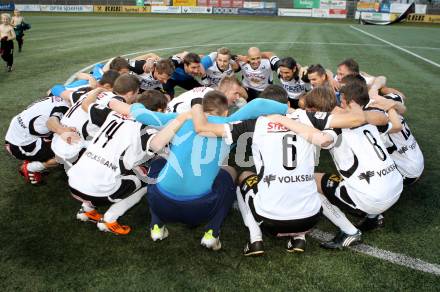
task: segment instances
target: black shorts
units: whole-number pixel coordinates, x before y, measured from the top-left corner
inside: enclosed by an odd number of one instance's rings
[[[257,189],[256,186],[260,179],[257,175],[251,175],[245,179],[242,183],[240,187],[243,198],[245,202],[247,201],[249,209],[250,209],[254,218],[258,222],[262,222],[261,225],[262,231],[269,235],[278,236],[289,234],[306,232],[313,228],[318,222],[321,216],[321,210],[315,214],[309,217],[299,219],[287,220],[278,220],[267,218],[258,214],[255,209],[253,198],[249,193],[250,192],[256,193]]]
[[[5,140],[5,148],[11,155],[20,160],[37,161],[41,162],[45,162],[55,157],[55,155],[51,148],[51,141],[46,140],[42,138],[38,138],[41,139],[41,147],[33,156],[25,153],[30,153],[34,151],[37,146],[37,142],[34,142],[28,145],[24,146],[17,146],[12,144]]]
[[[403,181],[404,186],[409,186],[414,184],[418,181],[420,177],[412,178],[405,177],[404,176]]]
[[[321,187],[324,196],[328,199],[330,203],[340,208],[341,210],[346,211],[354,215],[364,217],[362,216],[367,216],[365,212],[357,208],[355,204],[350,197],[345,186],[340,183],[344,180],[341,176],[334,174],[324,174],[321,181]],[[339,192],[336,191],[339,189]],[[339,196],[336,194],[339,193]]]
[[[69,186],[70,191],[74,196],[78,197],[83,200],[91,202],[94,206],[100,206],[109,205],[115,203],[115,201],[127,198],[140,188],[139,185],[142,187],[146,185],[140,183],[140,180],[136,176],[132,177],[131,175],[126,178],[121,180],[121,184],[117,191],[112,194],[108,196],[102,197],[98,197],[85,194]]]

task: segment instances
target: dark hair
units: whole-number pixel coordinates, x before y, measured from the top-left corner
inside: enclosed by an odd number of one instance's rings
[[[349,74],[342,78],[340,83],[347,84],[353,82],[360,82],[364,84],[367,84],[365,78],[363,77],[359,74]]]
[[[316,86],[309,92],[305,94],[304,99],[304,104],[305,108],[316,111],[327,112],[331,112],[336,105],[336,98],[334,90],[328,86]]]
[[[200,56],[194,53],[188,53],[183,59],[183,63],[186,65],[188,65],[192,63],[200,63],[201,61],[201,60]]]
[[[104,73],[99,81],[99,84],[102,85],[109,84],[113,89],[114,84],[116,80],[120,75],[119,72],[118,72],[114,70],[108,70],[108,71]]]
[[[174,65],[170,59],[161,59],[155,63],[155,70],[160,74],[166,74],[170,76],[174,73],[175,69]]]
[[[157,90],[147,90],[140,94],[136,97],[136,102],[141,103],[148,109],[152,111],[154,111],[165,110],[167,105],[168,101],[164,94],[161,92]]]
[[[122,69],[129,69],[130,67],[128,62],[125,58],[119,57],[115,57],[111,62],[109,66],[109,70],[110,69],[114,70],[119,71]]]
[[[363,107],[367,105],[370,99],[369,98],[368,89],[366,84],[360,81],[355,81],[348,83],[341,88],[340,91],[341,94],[348,104],[352,101]]]
[[[136,76],[128,74],[126,73],[121,75],[116,79],[116,80],[113,87],[113,91],[121,96],[130,92],[136,92],[138,91],[140,86],[140,82]]]
[[[314,73],[318,73],[318,75],[322,76],[327,74],[325,68],[320,64],[316,64],[314,65],[310,65],[307,70],[307,75],[310,74]]]
[[[297,62],[291,57],[286,57],[282,59],[281,58],[279,65],[279,67],[285,67],[292,70],[296,69],[295,70],[293,77],[296,80],[300,79],[299,78],[299,70]]]
[[[284,104],[288,102],[288,95],[287,91],[282,87],[283,86],[270,84],[264,90],[259,96],[262,98],[273,100]]]
[[[212,91],[207,92],[204,96],[202,103],[203,108],[204,112],[208,112],[213,113],[219,115],[221,115],[228,110],[228,101],[226,96],[220,91],[216,90],[212,90]]]
[[[338,66],[339,67],[343,65],[347,67],[349,71],[353,74],[353,73],[357,73],[357,75],[360,71],[359,70],[359,66],[357,62],[353,59],[351,58],[349,58],[341,62]]]

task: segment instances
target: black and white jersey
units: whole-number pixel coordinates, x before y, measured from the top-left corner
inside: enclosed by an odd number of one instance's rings
[[[122,102],[126,102],[124,98],[111,92],[103,92],[98,95],[95,103],[91,104],[88,109],[88,119],[90,124],[95,126],[100,128],[107,118],[107,117],[112,111],[108,106],[109,101],[113,98],[118,100]],[[94,136],[94,132],[92,132],[91,135]]]
[[[214,52],[206,56],[202,59],[202,63],[205,68],[206,77],[202,78],[202,83],[204,86],[213,87],[217,87],[221,79],[227,76],[233,76],[235,72],[230,63],[227,69],[223,71],[219,69],[216,60],[217,56],[217,52]],[[231,63],[234,62],[231,59]]]
[[[14,145],[19,146],[27,146],[37,141],[36,148],[32,151],[36,153],[41,147],[41,137],[50,137],[52,134],[47,126],[47,122],[50,117],[55,117],[61,120],[69,107],[68,103],[61,98],[56,96],[50,96],[39,100],[30,105],[28,108],[13,118],[6,134],[5,140]],[[33,155],[32,153],[28,153],[29,156]]]
[[[148,73],[144,72],[143,68],[146,62],[145,60],[129,60],[130,70],[131,72],[135,73],[140,82],[140,87],[141,91],[152,90],[159,90],[163,89],[161,82],[155,79],[152,72]]]
[[[402,127],[401,131],[394,133],[386,133],[381,136],[386,147],[387,151],[395,162],[399,171],[404,177],[411,178],[417,178],[422,174],[424,167],[424,159],[423,154],[404,117],[400,116]],[[395,94],[389,94],[384,97],[403,103],[403,101],[401,97]]]
[[[274,56],[269,59],[261,59],[261,64],[257,69],[253,69],[249,63],[240,62],[239,64],[242,72],[243,82],[244,87],[253,89],[257,91],[263,91],[268,85],[273,83],[273,71],[276,71],[278,69],[279,59],[277,56]]]
[[[279,76],[278,75],[281,84],[288,94],[289,99],[299,99],[300,95],[311,90],[311,85],[310,83],[306,83],[302,80],[299,77],[297,81],[294,77],[291,81],[286,81]]]
[[[341,130],[339,135],[330,151],[337,169],[344,180],[344,184],[350,197],[353,201],[358,209],[370,214],[376,214],[378,210],[386,209],[397,201],[403,188],[403,181],[402,177],[398,171],[396,165],[389,155],[385,146],[382,141],[377,127],[366,123],[365,125],[355,128]]]
[[[230,138],[235,142],[240,143],[240,137],[246,132],[253,132],[252,139],[252,152],[257,173],[259,180],[253,188],[255,196],[253,200],[256,212],[264,217],[276,220],[291,220],[309,217],[318,213],[321,207],[321,201],[317,189],[314,176],[315,159],[317,154],[317,147],[280,124],[271,121],[265,117],[260,117],[256,120],[250,120],[230,124]],[[331,115],[327,113],[313,113],[302,110],[297,110],[287,117],[320,129],[326,129],[331,119]]]
[[[167,105],[167,107],[166,112],[170,112],[181,113],[192,110],[191,109],[191,107],[194,102],[203,98],[206,93],[213,90],[215,90],[209,87],[197,87],[193,89],[186,92],[171,100]]]
[[[149,151],[149,143],[157,130],[125,117],[112,111],[77,163],[69,169],[68,173],[69,179],[69,186],[85,194],[98,197],[103,197],[111,195],[118,190],[121,184],[121,177],[128,174],[136,166],[150,158],[155,154]]]
[[[93,88],[86,86],[88,87],[82,87],[72,92],[69,97],[69,102],[70,100],[71,105],[75,104],[81,97],[93,89]]]
[[[61,162],[64,160],[69,160],[73,159],[75,160],[81,150],[82,149],[87,147],[89,141],[94,137],[95,133],[99,130],[100,124],[90,122],[93,116],[95,120],[105,120],[106,117],[112,110],[105,108],[98,110],[102,104],[101,108],[112,98],[116,97],[115,93],[107,92],[103,92],[98,95],[95,103],[91,105],[89,109],[93,108],[92,113],[86,112],[82,109],[82,104],[87,97],[89,93],[83,94],[72,106],[63,117],[60,122],[63,126],[75,128],[81,140],[77,143],[71,144],[66,143],[62,138],[55,134],[51,145],[52,149]],[[98,118],[94,116],[98,114]]]

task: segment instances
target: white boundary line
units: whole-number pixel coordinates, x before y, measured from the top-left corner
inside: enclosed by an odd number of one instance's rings
[[[351,250],[399,265],[420,271],[440,276],[440,265],[428,263],[416,258],[413,258],[405,255],[384,250],[364,244],[361,244],[350,248]],[[125,57],[144,53],[180,49],[195,47],[205,47],[227,45],[250,44],[252,43],[224,43],[222,44],[210,44],[200,45],[184,46],[164,48],[155,49],[144,51],[131,53],[123,55]],[[315,239],[323,241],[329,240],[333,238],[332,234],[315,229],[309,234]],[[109,61],[107,59],[86,67],[69,77],[69,79],[64,83],[67,84],[73,81],[77,73],[93,68],[97,64]],[[255,42],[251,44],[273,44],[273,42]],[[324,44],[344,44],[342,43],[321,43]],[[285,42],[290,44],[294,44],[299,42]]]
[[[440,68],[440,64],[437,63],[431,60],[421,56],[406,49],[402,47],[383,39],[377,36],[372,34],[353,26],[354,25],[350,25],[351,28],[360,32],[375,39],[385,43],[393,47],[409,54],[426,62],[439,68]]]
[[[440,276],[440,265],[428,263],[419,259],[410,257],[405,255],[381,249],[364,244],[361,244],[350,247],[348,249],[367,255],[380,259],[402,266],[412,269]],[[322,241],[327,241],[332,239],[333,235],[329,233],[316,229],[314,229],[310,234],[312,238]]]

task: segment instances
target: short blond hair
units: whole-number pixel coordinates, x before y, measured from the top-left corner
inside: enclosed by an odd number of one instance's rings
[[[222,47],[217,50],[217,54],[227,55],[231,56],[231,52],[229,48],[225,47]]]
[[[9,24],[11,21],[11,15],[7,13],[2,13],[1,16],[1,18],[6,17],[7,17],[8,21]]]

